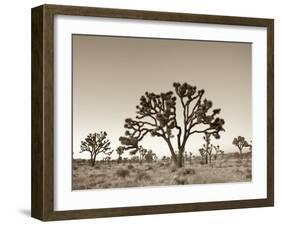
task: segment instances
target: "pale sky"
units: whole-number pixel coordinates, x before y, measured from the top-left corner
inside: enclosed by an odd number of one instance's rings
[[[252,138],[251,97],[251,43],[210,42],[204,41],[156,39],[140,38],[110,37],[79,35],[73,35],[73,146],[74,158],[88,158],[88,154],[80,154],[80,142],[90,133],[106,131],[111,142],[111,148],[116,149],[120,144],[119,137],[124,135],[124,118],[135,118],[136,107],[139,103],[139,99],[146,91],[158,93],[173,90],[172,82],[186,82],[201,89],[205,89],[204,97],[212,101],[214,108],[221,108],[220,116],[225,120],[225,132],[220,133],[222,139],[212,139],[213,145],[220,145],[223,151],[237,151],[231,142],[235,136],[243,135],[249,142]],[[166,144],[162,139],[148,135],[141,143],[144,148],[151,149],[159,156],[171,156]],[[202,134],[189,137],[185,150],[198,154],[198,150],[203,144]]]

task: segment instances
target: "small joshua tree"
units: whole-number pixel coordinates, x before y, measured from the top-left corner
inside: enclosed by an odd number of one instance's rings
[[[215,159],[215,161],[220,153],[223,159],[224,151],[220,150],[220,146],[218,145],[216,146],[212,145],[213,149],[214,147],[215,152],[214,159]]]
[[[191,165],[192,163],[193,153],[191,152],[189,152],[188,158],[187,158],[190,163]]]
[[[251,150],[251,145],[246,141],[245,137],[239,136],[236,138],[234,138],[232,144],[238,147],[240,155],[241,158],[242,156],[242,152],[243,148],[248,147],[250,147]]]
[[[138,148],[131,151],[130,152],[131,155],[134,155],[138,153],[139,155],[139,161],[141,165],[143,160],[144,160],[147,153],[147,149],[144,148],[140,145]]]
[[[222,118],[217,117],[220,112],[220,109],[212,109],[213,105],[212,101],[205,99],[204,96],[205,91],[187,83],[173,83],[174,91],[170,91],[157,94],[151,92],[147,92],[140,98],[140,102],[137,106],[137,111],[135,119],[129,118],[125,120],[125,136],[120,137],[120,141],[126,150],[133,150],[138,149],[140,141],[148,134],[163,139],[167,145],[170,151],[172,159],[177,167],[183,167],[183,153],[184,153],[187,141],[195,134],[209,134],[218,139],[220,138],[220,132],[224,131],[223,126],[225,122]],[[181,113],[182,117],[178,117],[177,113]],[[177,142],[171,142],[174,137]]]
[[[106,139],[107,135],[107,133],[102,131],[99,133],[91,133],[84,139],[86,140],[81,141],[81,145],[80,146],[81,150],[80,153],[87,152],[91,153],[90,154],[90,165],[93,166],[95,165],[96,157],[100,154],[111,155],[112,151],[110,151],[110,143],[108,139]]]
[[[203,164],[204,164],[204,162],[206,158],[206,153],[204,148],[201,148],[198,150],[201,156],[201,159],[200,163]]]
[[[121,146],[119,146],[116,150],[116,151],[118,155],[117,163],[120,163],[122,160],[122,155],[124,152],[124,148]]]
[[[205,135],[203,137],[204,141],[205,139],[205,144],[203,144],[203,148],[200,148],[199,151],[202,158],[202,159],[205,158],[205,164],[211,163],[212,155],[212,153],[213,147],[210,142],[210,138],[211,134],[205,133]]]
[[[145,156],[145,160],[148,162],[158,161],[157,160],[157,155],[155,153],[154,154],[152,150],[148,150]]]

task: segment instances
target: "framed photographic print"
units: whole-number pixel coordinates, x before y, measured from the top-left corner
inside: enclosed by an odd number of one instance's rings
[[[45,221],[52,220],[74,219],[211,210],[273,206],[274,200],[274,25],[273,19],[251,18],[113,9],[50,5],[43,5],[32,9],[32,216]]]

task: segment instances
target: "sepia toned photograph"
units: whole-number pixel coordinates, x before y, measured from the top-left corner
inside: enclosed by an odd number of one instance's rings
[[[246,43],[152,38],[105,36],[72,34],[72,190],[138,187],[225,183],[252,182],[252,43]]]

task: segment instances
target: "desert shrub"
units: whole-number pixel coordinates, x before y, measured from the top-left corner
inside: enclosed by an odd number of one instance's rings
[[[88,161],[87,159],[83,159],[82,158],[81,163],[86,163],[87,165]]]
[[[113,186],[111,182],[106,182],[103,184],[101,184],[101,188],[112,188]]]
[[[98,165],[94,167],[96,168],[94,169],[98,169],[102,168]]]
[[[203,184],[218,183],[222,183],[229,182],[228,178],[223,178],[217,175],[211,174],[212,175],[206,174],[199,174],[197,175],[192,176],[194,177],[190,177],[190,181],[189,179],[190,184]]]
[[[188,178],[184,176],[180,175],[176,175],[173,179],[174,183],[180,185],[189,184]]]
[[[223,164],[221,163],[220,163],[215,167],[220,168],[224,168]]]
[[[134,166],[131,164],[130,164],[126,167],[129,169],[134,169]]]
[[[196,173],[194,169],[190,168],[188,169],[182,169],[179,171],[179,175],[195,175],[195,173]]]
[[[246,174],[246,179],[252,179],[252,174],[250,173],[251,174]]]
[[[244,163],[242,166],[246,168],[249,168],[251,166],[247,163]]]
[[[200,165],[204,165],[205,163],[206,162],[201,160],[199,163]]]
[[[129,170],[123,168],[119,168],[119,170],[118,168],[116,172],[117,176],[124,178],[128,176],[129,176],[130,172]]]
[[[229,164],[228,167],[233,167],[233,165],[231,164]]]
[[[245,173],[241,170],[239,169],[234,170],[232,171],[237,174],[241,174],[241,175]]]
[[[79,167],[75,166],[74,165],[73,170],[77,170],[78,168]]]
[[[209,167],[214,168],[214,163],[210,163],[209,166]]]
[[[165,167],[167,167],[171,165],[171,163],[170,162],[166,162],[165,165]]]
[[[173,166],[170,171],[172,172],[176,172],[177,171],[177,167]]]
[[[153,168],[150,164],[145,170],[153,170]]]
[[[164,162],[160,162],[159,165],[160,167],[164,167],[165,165],[165,163]]]
[[[136,175],[136,178],[135,178],[137,181],[142,180],[151,180],[151,179],[150,175],[143,171],[139,171]]]
[[[241,164],[242,162],[240,159],[236,160],[235,164],[236,163],[237,164]]]

